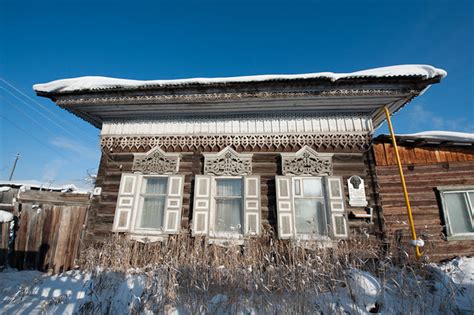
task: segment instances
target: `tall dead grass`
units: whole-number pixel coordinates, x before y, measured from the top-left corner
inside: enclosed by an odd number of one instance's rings
[[[336,294],[337,288],[344,287],[348,288],[355,302],[357,293],[351,291],[347,271],[353,268],[368,271],[377,276],[384,283],[392,282],[394,275],[390,273],[395,264],[402,264],[407,277],[423,277],[423,271],[419,265],[405,258],[395,260],[380,244],[367,240],[341,241],[331,248],[309,248],[289,241],[277,240],[269,233],[261,237],[245,239],[244,244],[223,246],[210,244],[206,238],[193,238],[188,235],[178,235],[170,237],[166,243],[140,243],[119,235],[105,242],[97,243],[83,249],[80,264],[82,268],[94,272],[97,268],[123,274],[136,270],[147,277],[147,294],[142,306],[160,312],[170,306],[185,305],[189,313],[200,313],[209,311],[209,302],[211,298],[221,295],[226,297],[226,305],[261,305],[260,313],[309,313],[322,312],[325,307],[314,303],[311,297]],[[404,281],[403,276],[400,281],[400,290],[406,292],[422,292],[415,282]],[[239,310],[233,309],[226,311],[233,313]]]

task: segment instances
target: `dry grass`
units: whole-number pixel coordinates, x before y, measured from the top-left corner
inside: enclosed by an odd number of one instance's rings
[[[147,294],[137,312],[144,307],[160,312],[168,307],[176,305],[186,305],[188,312],[194,313],[207,312],[210,299],[219,294],[224,294],[229,301],[225,305],[261,305],[260,311],[266,313],[312,313],[321,311],[325,308],[312,302],[313,297],[335,294],[338,287],[348,288],[355,301],[357,293],[351,291],[347,270],[354,268],[368,271],[377,276],[385,284],[394,280],[400,288],[400,292],[423,293],[417,282],[409,281],[408,278],[425,277],[422,266],[412,262],[405,257],[394,259],[386,251],[382,253],[380,244],[362,240],[340,241],[334,248],[323,249],[319,248],[310,249],[297,246],[288,241],[275,240],[270,233],[256,239],[246,239],[243,246],[226,246],[210,245],[206,238],[193,238],[188,235],[171,236],[167,243],[140,243],[118,236],[106,242],[96,244],[84,249],[81,254],[81,268],[95,272],[99,268],[118,273],[124,274],[134,269],[147,276]],[[400,264],[407,278],[394,279],[391,273],[395,264]],[[234,314],[236,309],[226,310]]]

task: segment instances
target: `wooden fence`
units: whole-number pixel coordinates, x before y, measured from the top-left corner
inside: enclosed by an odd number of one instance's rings
[[[56,273],[73,268],[77,257],[89,205],[89,199],[87,194],[79,194],[33,191],[21,193],[14,213],[17,219],[13,251],[10,255],[10,266],[19,269],[36,269],[44,271],[51,270]]]
[[[7,257],[9,242],[9,230],[10,222],[0,222],[0,267],[6,266],[7,262]]]

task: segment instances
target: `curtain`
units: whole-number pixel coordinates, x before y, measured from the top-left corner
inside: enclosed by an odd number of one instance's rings
[[[216,232],[222,232],[241,233],[242,229],[242,179],[216,179],[217,186],[216,199]]]
[[[471,222],[470,212],[468,208],[465,193],[445,193],[444,196],[447,207],[451,230],[453,234],[464,233],[469,233],[473,231],[472,227]]]
[[[163,224],[164,211],[166,198],[167,182],[167,178],[147,178],[146,180],[144,192],[143,196],[143,203],[139,219],[137,222],[137,228],[143,228],[158,229],[162,228]]]

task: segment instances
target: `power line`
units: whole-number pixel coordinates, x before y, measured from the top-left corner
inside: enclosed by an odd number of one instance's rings
[[[54,116],[59,120],[62,118],[58,116],[57,115],[57,114],[52,111],[46,106],[40,103],[33,99],[16,87],[14,85],[3,78],[0,78],[0,81],[2,81],[8,86],[14,90],[18,93],[32,102],[38,105],[49,113]]]
[[[65,156],[63,153],[52,148],[50,144],[41,140],[32,134],[28,131],[24,129],[20,126],[15,123],[3,115],[0,114],[0,118],[1,117],[8,122],[25,133],[33,139],[35,140],[39,143],[46,146],[47,148],[56,153],[67,159],[69,159],[69,157]]]
[[[13,106],[17,107],[17,110],[33,121],[38,125],[48,131],[54,135],[56,135],[56,132],[49,128],[47,124],[42,123],[25,111],[15,104],[6,99],[4,96],[0,95],[0,98],[5,102]]]
[[[18,100],[29,106],[34,110],[45,118],[53,124],[55,125],[62,130],[67,133],[71,136],[80,141],[83,141],[79,138],[73,133],[67,129],[65,128],[54,120],[49,117],[48,116],[26,102],[6,89],[4,87],[0,86],[0,89],[2,89]]]
[[[0,82],[1,81],[9,87],[30,101],[36,104],[41,108],[48,112],[50,114],[56,117],[57,120],[61,120],[64,119],[60,117],[55,113],[49,109],[44,105],[36,101],[20,90],[3,78],[0,78]],[[14,95],[9,91],[3,87],[0,87],[3,89],[11,95],[15,97],[24,103],[29,106],[32,106],[32,108],[39,112],[37,108],[28,103]],[[91,136],[84,133],[83,133],[81,129],[77,127],[74,127],[84,136],[93,138]],[[51,120],[48,116],[44,116],[48,119],[54,122],[55,121]],[[61,128],[63,127],[59,125],[57,125]],[[40,113],[44,115],[44,114],[40,112]]]

